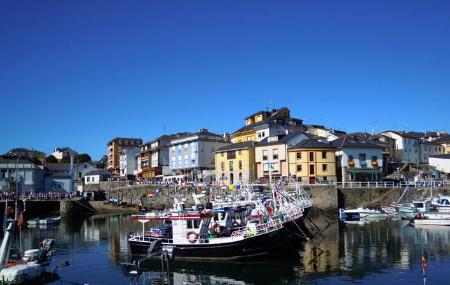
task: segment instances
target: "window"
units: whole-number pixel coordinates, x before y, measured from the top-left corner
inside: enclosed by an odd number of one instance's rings
[[[232,171],[234,170],[233,163],[233,161],[230,161],[229,164],[229,170]]]
[[[273,149],[273,158],[274,160],[278,159],[278,149]]]
[[[366,154],[364,153],[360,153],[359,155],[360,165],[362,166],[366,166]]]
[[[221,170],[224,171],[225,169],[225,162],[221,162]]]
[[[242,168],[242,160],[239,160],[238,165],[240,171]]]
[[[309,169],[310,171],[309,170],[310,174],[310,175],[314,175],[315,174],[315,170],[314,165],[310,165]]]
[[[195,164],[195,159],[192,159],[191,162],[193,164]]]
[[[348,158],[348,165],[350,166],[354,166],[354,159],[352,155],[349,155]]]
[[[324,176],[323,179],[323,181],[327,181],[327,176]]]
[[[86,178],[87,182],[90,182],[90,177],[89,176]]]
[[[222,152],[220,153],[221,157],[224,157],[224,152]]]
[[[302,170],[302,165],[297,165],[297,172],[301,172]]]
[[[309,152],[309,161],[314,161],[314,152]]]
[[[297,160],[301,160],[302,157],[301,152],[297,152],[296,154],[296,158]]]
[[[242,173],[239,173],[239,180],[242,180]]]
[[[263,150],[263,155],[262,159],[264,160],[268,160],[268,154],[267,150]]]
[[[327,172],[328,169],[327,164],[322,164],[322,170],[323,172]]]
[[[322,151],[322,159],[326,159],[327,157],[327,152],[326,151]]]
[[[236,151],[231,151],[227,152],[227,159],[235,159],[236,157]]]

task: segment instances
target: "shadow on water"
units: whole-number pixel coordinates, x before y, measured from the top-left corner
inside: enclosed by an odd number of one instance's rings
[[[450,264],[450,227],[440,228],[413,228],[404,221],[382,221],[359,225],[330,222],[332,219],[322,216],[311,217],[313,223],[320,229],[326,229],[305,244],[298,259],[276,258],[264,261],[256,261],[236,263],[190,262],[172,263],[169,274],[161,275],[161,263],[142,268],[142,274],[133,277],[123,273],[120,263],[132,261],[138,257],[130,255],[127,239],[129,233],[142,231],[141,223],[131,222],[128,216],[120,216],[94,216],[77,221],[62,221],[60,225],[55,227],[22,229],[21,236],[23,249],[35,248],[39,241],[45,238],[56,238],[57,255],[53,258],[55,264],[68,260],[71,265],[58,271],[62,280],[48,284],[59,284],[63,280],[81,284],[159,284],[163,283],[180,284],[343,284],[376,280],[372,284],[391,283],[389,272],[402,273],[402,278],[408,278],[417,285],[421,276],[420,258],[422,249],[426,254],[432,272],[428,285],[437,276],[447,276],[446,272],[437,272],[440,264],[443,269]]]

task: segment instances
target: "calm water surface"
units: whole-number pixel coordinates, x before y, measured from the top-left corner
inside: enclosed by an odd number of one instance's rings
[[[188,263],[178,264],[172,268],[170,274],[162,276],[158,263],[138,277],[127,277],[123,272],[120,264],[132,260],[127,242],[128,233],[141,231],[141,223],[129,221],[127,216],[94,216],[79,222],[64,222],[54,227],[21,230],[22,244],[17,240],[16,245],[25,249],[35,248],[43,238],[56,238],[58,250],[52,265],[57,265],[63,261],[68,261],[71,265],[58,269],[60,280],[47,284],[356,284],[450,284],[450,227],[423,228],[417,229],[410,226],[404,221],[384,221],[361,225],[347,225],[336,223],[327,224],[321,217],[313,220],[323,231],[307,244],[301,258],[293,260],[276,259],[265,262],[235,263]],[[420,259],[422,250],[428,255],[428,276],[424,281]]]

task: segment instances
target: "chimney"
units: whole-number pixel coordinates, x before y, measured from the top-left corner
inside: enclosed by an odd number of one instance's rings
[[[229,142],[230,140],[230,136],[228,132],[225,132],[223,135],[223,137],[225,141],[225,142]]]

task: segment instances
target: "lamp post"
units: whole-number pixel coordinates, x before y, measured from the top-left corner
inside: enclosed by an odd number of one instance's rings
[[[15,202],[15,216],[14,216],[16,221],[17,221],[17,217],[18,213],[17,212],[18,202],[18,198],[19,190],[18,192],[19,183],[18,178],[19,180],[18,173],[18,162],[21,157],[20,155],[16,158],[15,167],[15,178],[16,182],[15,195],[16,193]]]

